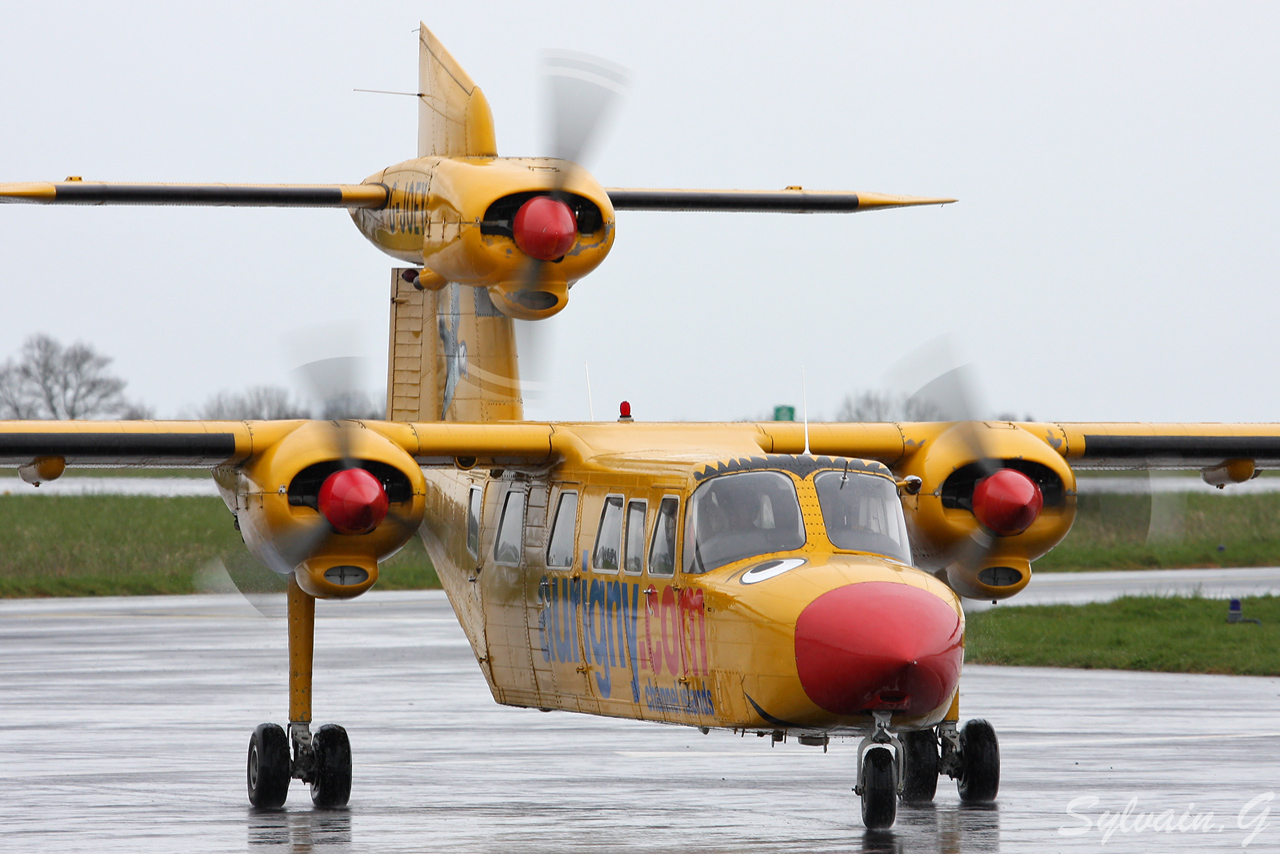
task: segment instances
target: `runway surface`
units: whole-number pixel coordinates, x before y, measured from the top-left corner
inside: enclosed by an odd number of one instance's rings
[[[1279,850],[1280,679],[982,667],[967,667],[961,687],[965,717],[988,717],[1001,737],[1003,773],[999,802],[991,809],[961,809],[953,784],[943,779],[935,806],[901,809],[893,832],[871,835],[861,828],[853,787],[853,744],[816,748],[654,725],[500,707],[494,703],[441,593],[373,593],[349,603],[319,603],[315,689],[317,721],[343,723],[352,735],[356,780],[348,811],[313,811],[306,790],[296,782],[284,812],[254,813],[245,799],[244,758],[250,730],[261,721],[283,722],[286,702],[285,623],[263,617],[235,596],[3,601],[0,609],[0,851],[503,852],[926,852],[1174,851]]]

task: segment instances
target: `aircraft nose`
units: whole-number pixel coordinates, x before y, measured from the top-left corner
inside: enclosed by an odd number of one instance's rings
[[[819,596],[802,611],[796,623],[795,650],[798,674],[804,691],[817,706],[834,714],[855,715],[877,710],[903,711],[909,714],[925,714],[949,700],[957,687],[963,656],[961,620],[951,605],[927,590],[901,583],[885,582],[862,582],[835,588]]]

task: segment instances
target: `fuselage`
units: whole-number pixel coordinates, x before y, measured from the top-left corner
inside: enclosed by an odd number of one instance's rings
[[[963,655],[963,611],[949,586],[912,566],[897,490],[887,468],[870,460],[765,454],[741,442],[742,431],[706,425],[677,436],[634,425],[625,447],[610,446],[617,435],[575,424],[575,452],[552,467],[427,471],[423,539],[497,702],[510,705],[575,711],[706,727],[827,733],[866,729],[874,710],[890,711],[899,727],[930,726],[943,718],[954,697]]]

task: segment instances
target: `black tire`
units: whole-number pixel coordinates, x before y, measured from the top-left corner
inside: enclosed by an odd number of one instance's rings
[[[247,784],[249,801],[254,807],[262,809],[278,809],[285,803],[292,776],[292,766],[288,740],[283,729],[277,724],[261,724],[255,730],[249,742],[247,765]]]
[[[939,772],[939,746],[937,736],[934,730],[930,729],[902,733],[899,737],[903,747],[904,775],[904,783],[901,798],[904,803],[928,803],[933,801],[937,788]]]
[[[862,819],[865,827],[870,830],[880,830],[892,827],[896,818],[897,794],[897,783],[892,749],[878,746],[869,749],[863,760],[863,792],[861,798]]]
[[[1000,776],[1000,763],[998,743],[993,727],[986,720],[970,720],[962,729],[959,735],[960,751],[960,775],[957,780],[961,801],[965,803],[987,803],[994,800],[998,792]]]
[[[312,740],[314,760],[314,777],[311,783],[311,794],[314,805],[321,808],[344,808],[349,801],[352,779],[352,761],[349,741],[345,728],[335,725],[326,725],[319,728]]]

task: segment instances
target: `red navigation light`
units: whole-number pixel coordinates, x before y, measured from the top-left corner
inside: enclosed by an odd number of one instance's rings
[[[379,480],[367,470],[355,468],[337,471],[326,479],[320,489],[317,506],[320,512],[338,532],[346,534],[362,534],[373,531],[388,513],[388,498]]]
[[[1043,507],[1043,496],[1038,486],[1025,474],[1014,469],[1003,468],[978,482],[973,492],[972,507],[974,515],[985,528],[1000,536],[1012,536],[1022,533],[1035,521]]]
[[[620,403],[620,417],[628,418],[632,417],[631,406],[627,400]]]
[[[577,236],[577,220],[572,210],[564,201],[548,196],[535,196],[524,203],[516,213],[513,225],[513,236],[517,246],[526,254],[541,261],[553,261],[562,257],[572,248]]]

